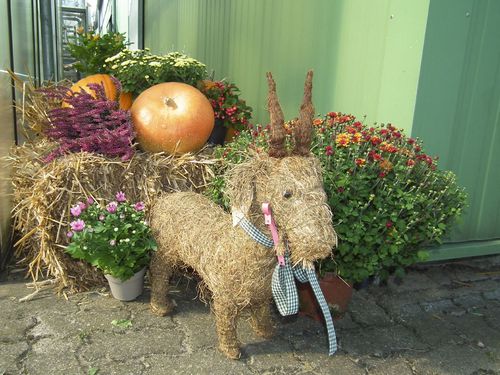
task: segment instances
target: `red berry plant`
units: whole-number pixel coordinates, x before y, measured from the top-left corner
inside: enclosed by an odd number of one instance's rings
[[[46,95],[54,97],[64,103],[61,107],[51,109],[48,114],[50,122],[44,130],[44,135],[58,143],[58,147],[48,154],[44,161],[49,162],[62,155],[72,152],[86,152],[95,153],[112,158],[119,157],[123,160],[129,160],[135,152],[132,143],[134,134],[129,112],[120,109],[118,100],[107,99],[103,84],[88,84],[89,88],[93,91],[93,95],[84,91],[73,93],[68,91],[67,87],[61,87],[47,91]],[[116,98],[120,98],[121,86],[119,81],[113,78],[117,91]]]
[[[428,258],[428,246],[440,243],[465,206],[467,194],[457,185],[454,173],[437,169],[437,159],[425,154],[419,139],[407,138],[401,130],[390,124],[368,127],[351,115],[331,112],[313,121],[314,132],[311,151],[323,164],[324,186],[333,215],[333,223],[339,237],[339,247],[332,250],[332,257],[321,261],[318,266],[320,272],[333,271],[351,283],[360,282],[372,276],[384,278],[393,273],[403,276],[405,267]],[[224,169],[245,160],[251,152],[266,152],[269,129],[258,125],[243,133],[231,143],[218,149]],[[222,178],[215,178],[210,189],[213,199],[229,207],[223,196],[224,186]],[[288,134],[287,142],[292,144],[294,121],[284,124]]]
[[[252,108],[246,104],[246,102],[239,97],[240,93],[239,89],[235,84],[222,81],[212,81],[204,80],[199,88],[208,98],[214,110],[215,118],[221,120],[226,128],[232,126],[237,130],[241,131],[247,127],[252,114]]]

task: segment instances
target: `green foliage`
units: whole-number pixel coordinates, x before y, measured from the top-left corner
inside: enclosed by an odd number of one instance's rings
[[[466,195],[463,189],[458,187],[453,172],[437,170],[437,161],[424,153],[420,140],[405,137],[402,131],[391,125],[367,127],[352,116],[331,112],[325,116],[314,120],[313,140],[311,150],[321,161],[323,169],[324,186],[333,215],[333,223],[339,237],[339,247],[333,250],[333,258],[328,258],[318,263],[319,272],[334,271],[350,282],[359,282],[375,274],[385,279],[391,273],[404,274],[404,267],[427,259],[429,253],[423,249],[430,245],[440,243],[454,222],[461,214],[466,202]],[[221,169],[225,169],[248,158],[250,152],[266,152],[269,129],[258,126],[248,131],[244,131],[234,142],[216,150],[223,161]],[[221,176],[214,179],[208,192],[212,199],[228,207],[228,202],[223,199],[224,182]],[[286,123],[288,145],[294,142],[291,136],[294,123]]]
[[[105,66],[105,60],[109,57],[115,55],[126,48],[130,43],[125,43],[125,34],[115,33],[114,32],[102,35],[100,35],[92,31],[85,33],[82,28],[78,30],[74,41],[68,44],[69,53],[78,61],[74,64],[75,69],[85,75],[89,75],[101,73],[108,75],[109,71]]]
[[[100,269],[105,273],[122,280],[127,280],[137,272],[149,264],[151,250],[156,250],[156,244],[151,234],[150,228],[144,220],[144,206],[141,201],[133,205],[126,201],[124,194],[120,192],[117,196],[117,201],[110,202],[105,208],[94,202],[83,203],[79,202],[70,209],[74,220],[70,223],[71,229],[67,234],[71,241],[66,250],[72,257],[86,261]]]
[[[105,68],[112,75],[119,79],[123,87],[123,91],[130,92],[135,96],[139,95],[143,91],[150,87],[163,82],[182,82],[194,86],[207,75],[206,66],[200,62],[179,52],[172,52],[166,55],[155,55],[150,53],[149,49],[131,51],[126,49],[114,55],[108,57],[105,61]]]
[[[233,126],[236,129],[241,131],[247,127],[252,114],[252,108],[247,105],[245,101],[239,98],[240,92],[239,88],[234,83],[227,83],[223,81],[210,81],[206,80],[199,85],[199,89],[206,95],[212,105],[216,119],[222,120],[225,127]]]
[[[125,329],[133,326],[131,320],[127,319],[116,319],[112,321],[111,322],[111,323],[113,326]]]

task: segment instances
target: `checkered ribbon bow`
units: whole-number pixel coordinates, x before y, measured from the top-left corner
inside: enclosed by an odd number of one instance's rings
[[[290,261],[287,248],[285,255],[285,265],[277,264],[272,276],[272,292],[277,308],[282,316],[294,315],[298,312],[299,303],[297,289],[294,278],[302,283],[309,282],[322,311],[326,324],[329,347],[329,355],[335,354],[337,348],[337,344],[335,331],[331,314],[327,303],[321,290],[315,273],[313,269],[304,268],[297,265],[292,267]],[[239,220],[239,224],[251,238],[260,244],[270,248],[274,248],[274,241],[270,239],[244,217]]]

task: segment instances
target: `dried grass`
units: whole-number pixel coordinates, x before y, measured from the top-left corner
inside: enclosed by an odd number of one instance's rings
[[[124,191],[131,200],[144,201],[147,208],[160,191],[202,191],[213,174],[212,169],[216,161],[210,158],[210,153],[188,154],[173,157],[162,153],[152,154],[137,152],[131,160],[125,162],[87,153],[76,153],[65,156],[46,164],[42,160],[56,145],[46,140],[42,139],[35,142],[28,142],[21,146],[14,147],[9,158],[12,165],[13,205],[12,215],[15,229],[20,238],[15,244],[15,254],[21,264],[27,266],[32,279],[36,282],[41,277],[52,277],[58,280],[58,292],[67,287],[71,291],[81,291],[104,283],[102,275],[89,265],[72,259],[63,251],[67,241],[66,235],[70,206],[84,197],[111,200],[117,191]]]
[[[20,127],[26,139],[31,140],[36,139],[48,125],[50,121],[48,115],[50,109],[61,105],[61,101],[47,96],[44,91],[49,91],[57,87],[71,87],[72,82],[68,80],[57,82],[44,82],[43,90],[38,89],[35,83],[32,79],[24,80],[20,78],[12,71],[8,70],[9,74],[13,80],[14,86],[21,94],[21,99],[15,103],[15,107],[20,114]]]

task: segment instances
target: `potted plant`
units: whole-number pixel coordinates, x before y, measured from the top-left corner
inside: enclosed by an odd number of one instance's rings
[[[119,192],[115,196],[116,200],[102,206],[90,198],[85,202],[79,202],[70,209],[72,218],[70,229],[67,234],[70,242],[66,250],[72,257],[86,261],[103,271],[110,285],[111,291],[115,298],[126,301],[134,299],[142,293],[143,279],[146,267],[149,263],[151,252],[156,249],[156,244],[151,234],[150,229],[144,218],[144,205],[141,201],[134,204],[128,202],[123,192]]]
[[[335,112],[331,112],[313,122],[316,129],[314,152],[324,165],[324,183],[334,216],[334,225],[340,239],[338,249],[334,250],[332,258],[322,261],[319,265],[321,272],[334,271],[350,282],[360,283],[373,275],[385,279],[392,273],[403,277],[405,267],[427,259],[429,253],[424,249],[439,242],[460,215],[466,203],[466,193],[457,184],[453,172],[438,170],[437,159],[425,154],[420,140],[404,136],[403,130],[392,125],[367,127],[353,116]]]
[[[126,48],[130,43],[125,43],[125,34],[113,32],[101,35],[92,31],[85,32],[84,28],[81,27],[76,30],[76,35],[72,41],[68,43],[68,49],[71,55],[76,61],[73,66],[79,72],[86,76],[100,73],[103,74],[108,74],[110,73],[105,64],[106,58],[113,56]]]
[[[153,54],[147,49],[130,51],[132,50],[125,49],[112,56],[108,56],[105,60],[105,66],[109,73],[119,79],[125,92],[131,92],[135,98],[145,90],[157,84],[165,82],[181,82],[196,87],[200,81],[204,79],[207,74],[205,65],[197,60],[179,52],[172,52],[165,55],[157,55]]]
[[[203,80],[199,86],[199,88],[207,97],[212,105],[215,116],[215,124],[214,129],[207,143],[222,145],[226,138],[232,138],[236,132],[240,131],[248,127],[252,112],[252,108],[246,104],[244,100],[240,99],[240,90],[234,83],[230,83],[223,81],[217,81]],[[229,137],[227,137],[229,129]]]
[[[331,271],[350,285],[362,282],[370,277],[375,276],[385,279],[391,274],[403,275],[405,267],[427,259],[428,253],[425,248],[440,241],[461,213],[466,202],[466,193],[457,185],[454,173],[437,169],[437,160],[424,153],[421,141],[405,136],[402,130],[390,124],[368,127],[353,116],[334,111],[315,119],[313,125],[314,130],[311,150],[323,165],[324,186],[333,215],[333,223],[339,238],[338,248],[332,250],[332,256],[316,264],[320,277]],[[246,159],[249,150],[262,153],[267,147],[269,128],[258,125],[243,133],[231,143],[217,150],[218,154],[222,159],[222,169]],[[222,193],[224,186],[222,179],[214,178],[209,193],[215,201],[225,204]],[[285,124],[288,134],[293,133],[294,121]],[[293,138],[288,136],[287,142],[292,144]]]

